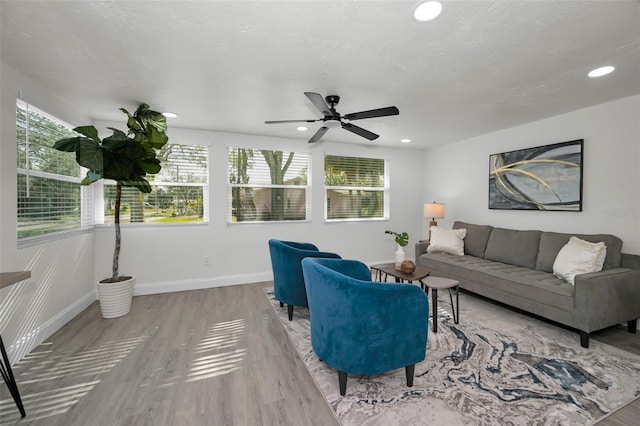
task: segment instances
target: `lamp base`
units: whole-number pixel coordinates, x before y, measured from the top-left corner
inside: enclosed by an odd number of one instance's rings
[[[430,240],[430,229],[432,226],[436,226],[437,228],[437,221],[434,220],[436,219],[432,219],[429,223],[429,226],[427,236],[427,240]]]

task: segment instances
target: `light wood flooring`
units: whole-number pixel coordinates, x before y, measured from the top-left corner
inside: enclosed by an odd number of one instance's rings
[[[246,285],[135,297],[131,313],[119,319],[102,320],[97,301],[13,367],[28,416],[21,420],[5,385],[0,382],[0,425],[159,425],[339,425],[296,352],[263,292],[270,282]],[[622,326],[593,333],[592,337],[640,355],[640,334],[628,334]],[[640,417],[640,402],[636,402],[600,422],[599,426],[636,426]]]

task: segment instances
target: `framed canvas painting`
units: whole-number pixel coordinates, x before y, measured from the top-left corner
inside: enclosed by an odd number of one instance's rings
[[[561,211],[582,211],[583,139],[490,155],[489,186],[489,209]]]

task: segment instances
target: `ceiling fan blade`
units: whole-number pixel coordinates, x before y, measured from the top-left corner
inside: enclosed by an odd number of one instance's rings
[[[398,108],[394,106],[370,110],[353,113],[347,114],[342,117],[349,120],[354,120],[371,118],[388,116],[400,114]]]
[[[273,120],[269,121],[265,121],[266,124],[286,123],[296,123],[300,122],[300,123],[304,122],[311,123],[321,120]]]
[[[343,123],[342,128],[363,137],[369,140],[374,140],[376,139],[380,136],[360,127],[354,125],[350,123]]]
[[[331,111],[324,98],[320,94],[312,92],[304,92],[304,93],[317,109],[325,115],[330,115]]]
[[[324,127],[320,127],[316,133],[309,139],[308,143],[314,143],[319,141],[322,137],[329,129],[328,127],[322,126]]]

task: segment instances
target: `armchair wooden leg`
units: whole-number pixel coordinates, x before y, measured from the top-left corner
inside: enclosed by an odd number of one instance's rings
[[[406,375],[407,386],[412,388],[413,384],[414,374],[415,368],[415,364],[412,364],[405,367]]]
[[[637,332],[637,319],[633,319],[635,320],[630,320],[627,325],[628,327],[628,332],[631,333],[636,334]]]
[[[292,321],[293,315],[293,310],[294,306],[289,304],[287,306],[288,313],[288,317],[289,321]]]
[[[579,332],[580,336],[581,346],[584,348],[588,348],[589,346],[589,333],[581,331]]]
[[[339,385],[340,395],[343,396],[346,394],[347,374],[346,372],[342,371],[338,371]]]
[[[279,302],[280,307],[283,307],[284,305],[282,301]]]

